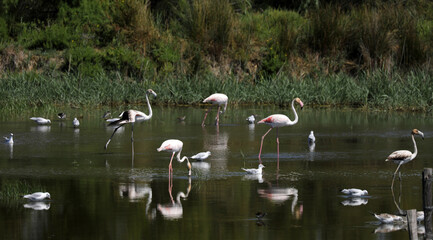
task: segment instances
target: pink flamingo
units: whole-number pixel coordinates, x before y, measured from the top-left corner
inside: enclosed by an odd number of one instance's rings
[[[216,124],[218,127],[219,123],[219,115],[220,113],[222,114],[226,111],[228,100],[228,99],[227,95],[220,93],[217,93],[210,95],[208,98],[204,99],[203,103],[205,103],[209,102],[213,104],[217,104],[218,106],[218,110],[216,120]],[[208,111],[207,109],[202,123],[202,126],[204,126],[204,123],[208,113]],[[221,105],[224,105],[224,107],[223,111],[220,112],[220,111]]]
[[[286,115],[280,114],[274,114],[267,117],[259,121],[258,124],[265,123],[272,127],[263,135],[261,139],[261,143],[259,155],[259,160],[260,164],[262,163],[261,159],[261,155],[263,143],[263,141],[266,135],[274,128],[276,128],[277,153],[278,159],[278,163],[277,163],[279,166],[279,146],[278,129],[279,127],[290,126],[296,124],[298,121],[298,116],[294,106],[295,100],[300,105],[302,110],[304,104],[303,103],[300,99],[301,98],[297,98],[293,99],[291,104],[295,117],[294,121],[291,121]]]
[[[175,139],[170,139],[165,141],[161,144],[161,146],[156,150],[159,152],[164,151],[168,152],[172,152],[172,156],[170,160],[169,167],[169,175],[170,177],[173,171],[172,164],[172,162],[173,158],[176,152],[178,153],[177,156],[177,161],[179,162],[183,162],[187,159],[187,165],[189,172],[188,174],[190,177],[191,173],[191,169],[192,167],[187,157],[185,156],[182,158],[180,157],[183,146],[183,142],[179,140]]]
[[[424,140],[424,136],[423,132],[422,132],[417,129],[413,129],[411,133],[412,140],[414,145],[414,151],[413,153],[407,150],[401,150],[395,151],[389,155],[385,161],[391,161],[399,165],[393,175],[392,186],[391,184],[391,189],[393,189],[393,186],[396,174],[401,166],[402,165],[411,161],[417,156],[418,152],[416,142],[414,136],[414,135],[418,135],[422,137]],[[401,182],[401,175],[400,177],[399,176]],[[398,173],[401,174],[401,173],[402,172]]]
[[[133,135],[133,130],[134,124],[136,120],[136,117],[142,117],[142,121],[150,120],[153,114],[151,106],[149,101],[148,94],[152,94],[155,98],[157,95],[152,89],[148,89],[146,92],[146,99],[149,111],[149,116],[144,113],[140,111],[134,110],[129,110],[122,112],[119,116],[120,118],[107,125],[112,126],[119,126],[114,129],[114,130],[111,136],[107,142],[105,146],[105,149],[107,149],[110,142],[112,138],[118,129],[124,125],[128,123],[132,123],[131,130],[131,142],[133,143],[134,140]]]

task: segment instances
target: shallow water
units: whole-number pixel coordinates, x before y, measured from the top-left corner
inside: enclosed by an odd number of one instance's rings
[[[305,109],[299,112],[300,122],[293,126],[281,128],[279,132],[280,142],[279,172],[277,170],[277,150],[274,129],[265,138],[262,156],[265,171],[261,177],[246,175],[240,168],[257,168],[261,136],[270,128],[264,125],[248,125],[244,119],[255,112],[260,118],[275,113],[293,114],[287,109],[266,106],[254,107],[229,107],[218,128],[212,124],[216,109],[209,114],[205,128],[200,126],[205,109],[187,107],[183,108],[154,107],[154,116],[150,121],[134,124],[134,155],[131,143],[131,125],[120,128],[105,152],[104,146],[113,131],[113,127],[108,127],[101,117],[106,109],[66,109],[68,120],[57,120],[56,113],[44,111],[0,114],[0,132],[4,137],[13,131],[15,143],[11,146],[4,144],[0,146],[0,190],[5,191],[9,183],[24,183],[34,186],[34,191],[44,190],[51,193],[52,201],[32,204],[19,198],[0,200],[0,232],[3,239],[41,239],[54,238],[83,239],[247,239],[280,239],[289,237],[295,239],[408,239],[408,232],[404,229],[386,233],[374,233],[402,227],[380,225],[369,212],[397,213],[396,201],[402,209],[422,209],[421,174],[424,167],[432,167],[432,118],[421,114],[373,112],[339,109]],[[190,156],[203,151],[211,151],[212,155],[204,162],[193,162],[192,177],[188,177],[185,163],[173,162],[173,185],[169,186],[168,165],[171,154],[156,151],[163,141],[176,137],[184,142],[183,155]],[[415,160],[402,167],[402,184],[397,180],[395,199],[390,189],[392,175],[397,165],[383,161],[393,150],[404,149],[414,151],[409,132],[415,127],[423,131],[426,137],[424,141],[417,137],[419,154]],[[368,189],[369,196],[357,199],[346,198],[339,190],[350,187]],[[38,126],[28,118],[36,115],[51,118],[53,122],[50,126]],[[307,140],[310,130],[314,130],[317,139],[314,149],[309,148]],[[81,124],[77,130],[72,127],[73,116],[79,116]],[[256,212],[267,212],[260,221],[255,216]],[[178,116],[187,116],[185,122],[177,121]],[[121,109],[110,109],[117,114]]]

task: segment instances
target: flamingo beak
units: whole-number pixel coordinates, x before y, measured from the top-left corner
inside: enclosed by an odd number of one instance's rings
[[[420,131],[418,129],[418,133],[422,138],[424,141],[424,134]]]

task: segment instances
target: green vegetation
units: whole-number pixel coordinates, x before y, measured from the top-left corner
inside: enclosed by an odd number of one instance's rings
[[[212,92],[225,92],[234,103],[265,103],[286,104],[296,95],[312,105],[344,105],[393,109],[429,110],[433,102],[431,91],[432,82],[433,40],[433,3],[429,1],[312,1],[308,0],[290,1],[242,0],[168,0],[160,1],[138,0],[81,0],[51,1],[9,0],[0,3],[0,90],[4,97],[0,101],[3,106],[10,108],[37,107],[50,104],[97,105],[142,103],[144,90],[150,87],[160,94],[156,101],[161,104],[197,103]]]
[[[152,103],[163,104],[196,104],[209,95],[218,91],[227,93],[231,104],[246,104],[251,103],[289,105],[294,96],[300,96],[304,102],[310,106],[315,105],[330,105],[337,106],[341,105],[366,108],[377,108],[393,110],[404,109],[427,111],[432,111],[433,95],[433,78],[423,72],[414,72],[404,75],[392,74],[382,71],[377,71],[371,74],[363,74],[353,77],[343,73],[330,75],[323,75],[316,77],[305,77],[301,79],[279,75],[267,78],[262,78],[253,83],[241,81],[235,76],[226,76],[218,77],[211,75],[207,75],[188,77],[168,77],[156,80],[132,81],[123,77],[119,74],[106,75],[98,74],[93,77],[84,77],[73,75],[44,76],[33,73],[25,73],[11,76],[0,81],[0,104],[5,108],[16,109],[28,107],[40,107],[48,105],[60,105],[67,103],[76,106],[90,107],[100,105],[140,104],[145,102],[145,89],[152,88],[158,93],[158,97],[151,99]]]
[[[40,186],[41,185],[36,183],[34,184],[30,184],[26,181],[24,180],[20,180],[10,179],[8,180],[2,180],[0,183],[0,204],[4,204],[10,206],[17,206],[23,198],[24,195],[33,193],[34,192],[42,192],[46,191]]]

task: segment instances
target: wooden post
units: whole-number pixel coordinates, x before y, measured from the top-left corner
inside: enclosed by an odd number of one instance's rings
[[[417,227],[416,210],[417,209],[410,209],[412,210],[407,210],[407,219],[408,225],[409,239],[412,240],[418,240]]]
[[[424,168],[422,179],[423,193],[423,207],[424,215],[425,235],[426,239],[433,239],[432,218],[432,209],[433,211],[432,204],[432,168]]]
[[[428,239],[432,239],[433,237],[432,220],[432,187],[432,169],[430,168],[424,168],[424,170],[422,173],[422,204],[424,212],[425,237]]]

